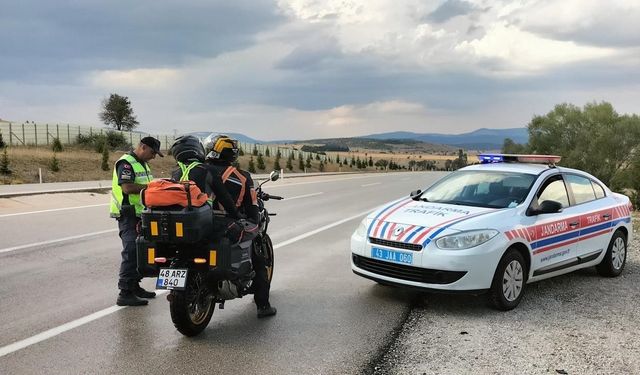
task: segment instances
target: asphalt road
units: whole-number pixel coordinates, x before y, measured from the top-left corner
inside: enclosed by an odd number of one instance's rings
[[[108,194],[80,193],[28,196],[0,199],[0,374],[160,373],[165,374],[205,373],[262,374],[348,374],[370,372],[408,316],[414,295],[399,289],[387,288],[353,275],[350,269],[349,237],[363,215],[378,205],[429,185],[443,174],[437,173],[401,173],[348,176],[313,177],[280,181],[265,186],[265,190],[291,199],[266,202],[270,211],[277,213],[270,226],[276,261],[270,299],[279,311],[274,318],[258,320],[252,299],[247,297],[227,302],[224,310],[216,310],[208,328],[197,338],[185,338],[173,328],[164,294],[159,296],[147,306],[122,308],[115,306],[120,245],[115,222],[108,218]],[[153,287],[153,280],[147,278],[143,285]]]

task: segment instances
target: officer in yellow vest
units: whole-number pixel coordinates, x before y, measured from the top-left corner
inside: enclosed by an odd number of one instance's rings
[[[156,155],[164,156],[160,151],[160,141],[152,137],[144,137],[134,150],[124,155],[115,163],[112,180],[112,191],[110,211],[110,215],[118,220],[119,234],[122,241],[121,264],[119,274],[118,287],[120,291],[117,301],[118,306],[136,306],[145,305],[149,302],[145,298],[154,298],[156,294],[145,290],[139,285],[141,278],[137,271],[136,239],[137,235],[136,227],[140,220],[140,215],[144,207],[141,202],[140,193],[153,178],[147,162],[154,159]]]

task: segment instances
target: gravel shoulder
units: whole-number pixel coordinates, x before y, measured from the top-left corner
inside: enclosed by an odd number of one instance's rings
[[[374,374],[636,374],[640,373],[640,341],[637,336],[640,331],[640,242],[636,231],[634,241],[629,244],[626,268],[619,278],[602,278],[591,268],[528,285],[524,298],[516,309],[508,312],[498,312],[487,307],[484,296],[443,295],[425,294],[411,312],[396,341],[376,365]]]

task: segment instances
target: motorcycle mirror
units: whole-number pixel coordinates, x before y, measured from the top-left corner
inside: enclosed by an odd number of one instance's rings
[[[275,170],[270,173],[270,179],[271,181],[275,181],[279,179],[279,171]]]

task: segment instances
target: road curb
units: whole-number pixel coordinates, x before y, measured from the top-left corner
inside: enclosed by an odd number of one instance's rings
[[[65,193],[88,192],[104,193],[111,190],[111,186],[103,186],[99,185],[97,186],[91,186],[79,188],[50,189],[46,189],[31,191],[20,191],[16,192],[0,193],[0,199],[5,198],[10,198],[22,196]],[[325,173],[294,174],[284,174],[284,179],[323,176],[359,174],[365,174],[358,172],[329,172]],[[259,175],[255,175],[254,179],[258,181],[268,180],[268,174],[261,174]]]

